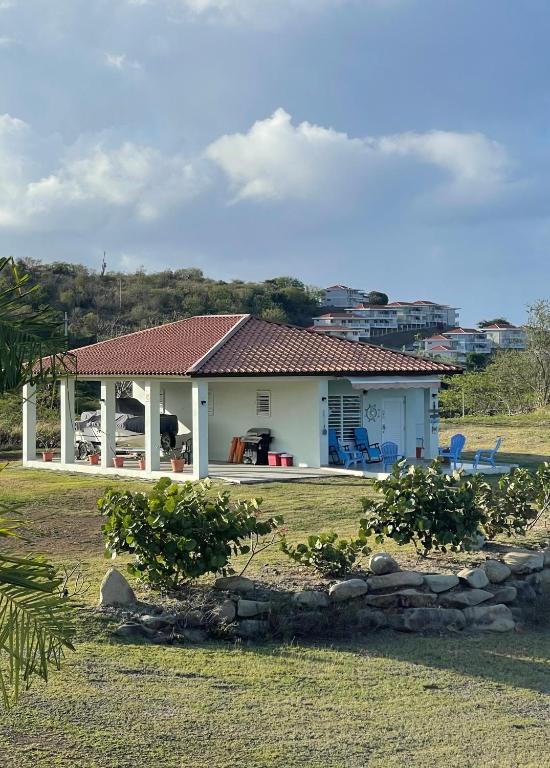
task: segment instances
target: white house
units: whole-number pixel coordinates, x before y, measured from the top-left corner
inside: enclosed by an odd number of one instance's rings
[[[442,358],[459,363],[465,362],[469,354],[477,354],[490,355],[493,350],[493,344],[490,338],[480,329],[458,327],[422,340],[417,344],[427,356],[435,358]]]
[[[23,461],[26,466],[111,473],[115,449],[115,382],[133,380],[134,394],[145,404],[145,476],[160,476],[160,413],[162,404],[165,412],[177,415],[181,431],[192,434],[192,477],[221,476],[233,437],[243,435],[250,427],[270,427],[274,438],[271,449],[291,454],[297,467],[319,468],[328,466],[328,429],[333,428],[344,442],[352,442],[354,427],[367,426],[371,442],[394,441],[403,455],[412,459],[421,440],[426,458],[435,457],[438,451],[438,393],[441,377],[459,371],[454,366],[352,341],[319,335],[306,329],[263,320],[244,314],[193,317],[73,350],[75,373],[61,379],[61,448],[59,461],[49,464],[36,461],[36,410],[33,386],[25,386],[24,397]],[[74,380],[101,382],[101,464],[94,468],[75,459],[74,438]],[[123,475],[130,470],[120,469],[116,472]]]
[[[350,307],[362,302],[366,301],[366,291],[360,289],[356,289],[340,284],[327,287],[324,291],[322,302],[324,306],[337,308]]]
[[[525,329],[507,324],[492,324],[479,329],[491,342],[495,348],[506,350],[525,350],[527,343],[527,334]]]

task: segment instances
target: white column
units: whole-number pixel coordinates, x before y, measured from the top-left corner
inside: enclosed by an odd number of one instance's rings
[[[207,477],[209,473],[208,460],[208,383],[202,380],[194,380],[192,383],[192,430],[193,452],[193,479],[196,480]]]
[[[116,448],[115,425],[115,384],[114,380],[101,380],[101,468],[112,467],[112,460],[115,455]]]
[[[73,378],[66,377],[60,380],[60,402],[61,424],[61,455],[60,459],[62,464],[74,463],[75,455],[74,441],[75,437],[74,423],[75,419],[75,382]]]
[[[160,383],[156,380],[149,380],[145,382],[145,449],[146,471],[160,470]]]
[[[429,460],[437,457],[439,448],[439,420],[438,397],[438,387],[432,387],[424,390],[425,418],[425,449],[424,454],[425,458]]]
[[[23,463],[24,465],[36,459],[36,389],[34,385],[28,384],[23,386],[23,430],[22,435]]]
[[[318,466],[325,466],[329,464],[328,441],[328,380],[318,382],[318,407],[319,421],[318,425],[319,441],[319,462]]]

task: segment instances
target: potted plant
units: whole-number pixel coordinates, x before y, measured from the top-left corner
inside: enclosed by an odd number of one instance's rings
[[[42,449],[42,458],[44,462],[53,462],[54,451],[53,450],[56,446],[56,442],[55,438],[51,437],[44,437],[42,438],[38,437],[38,441]]]
[[[170,458],[171,464],[172,472],[176,473],[180,473],[184,471],[185,462],[181,455],[177,455],[175,451],[170,451],[171,460]]]
[[[88,454],[87,459],[90,464],[93,465],[98,465],[99,463],[100,453],[98,449],[94,449],[89,453]]]
[[[120,455],[113,457],[113,466],[116,468],[123,468],[124,464],[124,456]]]
[[[137,454],[138,467],[141,471],[146,469],[146,460],[144,455],[142,454]]]

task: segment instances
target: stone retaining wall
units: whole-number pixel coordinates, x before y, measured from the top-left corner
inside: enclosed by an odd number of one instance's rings
[[[369,566],[371,573],[363,578],[350,578],[335,582],[327,590],[315,589],[288,593],[267,588],[243,576],[230,576],[217,579],[208,601],[200,608],[172,611],[149,605],[138,609],[125,592],[125,622],[117,630],[118,636],[129,637],[140,636],[156,642],[198,642],[213,636],[250,638],[291,637],[320,637],[344,633],[348,636],[382,628],[408,632],[434,632],[463,630],[505,632],[514,630],[532,610],[539,596],[550,593],[550,548],[543,551],[512,551],[497,559],[488,559],[478,567],[464,569],[457,573],[428,573],[400,569],[395,560],[383,552],[372,557]],[[102,584],[103,607],[121,605],[113,596],[108,581],[119,583],[122,577],[114,569]]]

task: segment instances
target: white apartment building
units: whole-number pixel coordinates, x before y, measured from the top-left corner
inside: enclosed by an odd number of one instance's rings
[[[326,313],[313,319],[313,323],[312,330],[324,335],[333,336],[359,341],[368,341],[371,336],[371,326],[370,319],[344,311]]]
[[[470,354],[477,354],[490,355],[493,350],[493,343],[481,329],[464,328],[458,327],[417,342],[416,346],[428,357],[445,359],[464,364]]]
[[[336,284],[325,289],[322,304],[327,307],[343,308],[352,307],[366,301],[367,292],[360,289],[354,289],[344,285]]]
[[[522,328],[514,326],[502,324],[493,324],[481,329],[480,329],[492,342],[495,348],[499,348],[505,350],[517,350],[521,351],[525,349],[527,344],[527,332]]]

